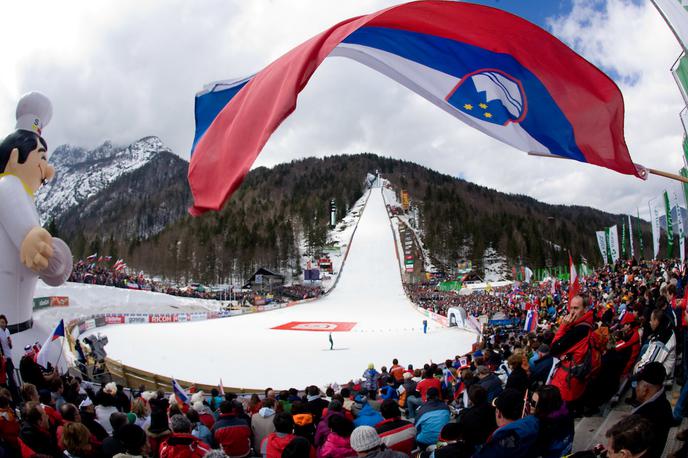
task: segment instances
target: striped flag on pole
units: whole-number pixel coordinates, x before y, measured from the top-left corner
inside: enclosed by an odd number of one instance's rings
[[[186,392],[176,380],[172,377],[172,386],[174,394],[179,404],[182,405],[189,404],[190,398]]]

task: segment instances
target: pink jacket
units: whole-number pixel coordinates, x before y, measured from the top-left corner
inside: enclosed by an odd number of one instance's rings
[[[318,450],[317,458],[337,458],[354,457],[358,455],[351,447],[349,438],[343,438],[332,431],[327,437],[325,444]]]

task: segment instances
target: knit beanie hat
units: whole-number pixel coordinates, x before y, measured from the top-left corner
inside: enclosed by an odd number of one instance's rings
[[[371,450],[381,445],[382,441],[374,428],[370,426],[358,426],[352,433],[350,437],[350,443],[353,450],[357,452],[363,452]]]

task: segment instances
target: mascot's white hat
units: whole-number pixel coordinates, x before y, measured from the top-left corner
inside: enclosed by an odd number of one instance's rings
[[[16,126],[16,130],[26,130],[34,132],[40,136],[44,127],[48,125],[52,117],[53,113],[52,103],[44,94],[37,92],[30,92],[21,97],[17,105],[16,114],[17,121]]]

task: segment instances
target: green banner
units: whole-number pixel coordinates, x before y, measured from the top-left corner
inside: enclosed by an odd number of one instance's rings
[[[626,227],[625,223],[626,222],[622,223],[622,238],[621,243],[622,255],[622,259],[626,259]]]
[[[610,234],[610,228],[605,228],[605,234],[607,253],[607,263],[609,264],[613,264],[613,258],[611,253]]]
[[[460,291],[462,287],[462,282],[460,281],[446,281],[439,283],[438,288],[441,291]]]
[[[33,309],[39,309],[46,308],[50,306],[50,297],[36,297],[38,298],[33,298]]]
[[[684,100],[688,100],[688,58],[684,53],[679,60],[678,66],[672,70],[680,90],[684,98]]]
[[[688,136],[684,135],[683,139],[683,143],[682,143],[685,161],[686,164],[688,164]]]
[[[640,252],[639,257],[640,259],[644,259],[644,248],[642,235],[641,222],[639,215],[639,209],[637,209],[637,215],[638,221],[636,225],[638,230],[639,244]]]
[[[682,183],[685,201],[688,206],[688,183]],[[680,171],[680,175],[686,178],[688,178],[688,170],[686,167],[682,167]]]
[[[669,201],[668,193],[666,190],[664,193],[664,197],[666,216],[668,247],[667,252],[668,258],[672,258],[673,254],[674,237],[673,230],[673,223],[671,215],[671,209]]]

